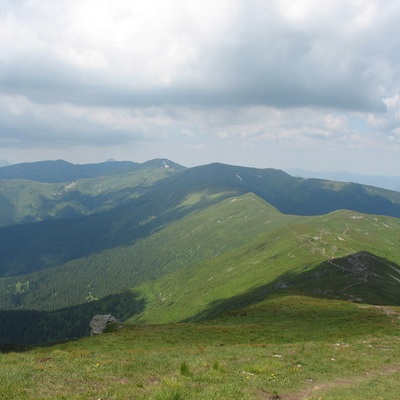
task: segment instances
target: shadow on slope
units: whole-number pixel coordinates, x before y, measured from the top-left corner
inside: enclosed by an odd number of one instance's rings
[[[271,295],[280,294],[297,294],[332,299],[340,299],[377,305],[387,305],[400,306],[400,266],[381,257],[376,256],[367,252],[359,252],[348,256],[326,261],[313,269],[282,274],[275,281],[255,288],[247,292],[229,298],[216,300],[210,304],[208,308],[181,322],[195,322],[209,320],[216,318],[227,312],[232,312],[261,302]]]
[[[344,257],[327,260],[316,268],[298,276],[289,284],[308,292],[323,296],[331,296],[346,299],[352,301],[367,303],[375,305],[400,305],[400,266],[393,262],[365,251],[361,251]]]
[[[118,294],[109,296],[97,301],[92,301],[81,305],[50,312],[46,312],[31,310],[14,310],[0,311],[0,350],[6,350],[9,345],[36,345],[52,343],[59,341],[87,336],[90,332],[89,324],[93,316],[97,314],[111,314],[121,321],[124,321],[134,315],[143,311],[145,306],[145,301],[137,296],[134,292],[129,291]]]
[[[107,212],[75,219],[53,220],[12,226],[0,228],[0,276],[16,276],[63,264],[67,262],[105,249],[132,244],[137,240],[148,236],[158,231],[168,224],[182,218],[190,213],[219,202],[228,197],[235,195],[235,192],[223,192],[217,189],[209,191],[195,203],[181,206],[184,201],[193,192],[190,187],[177,190],[163,185],[146,193],[138,199],[131,200],[124,205]]]

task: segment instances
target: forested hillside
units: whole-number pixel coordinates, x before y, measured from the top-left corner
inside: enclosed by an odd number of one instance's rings
[[[143,164],[110,162],[103,165],[75,166],[62,161],[17,165],[12,170],[0,169],[0,204],[0,226],[7,226],[17,224],[41,221],[51,219],[69,219],[106,211],[111,209],[143,194],[149,186],[183,168],[167,160],[153,160]],[[39,180],[28,180],[32,175],[37,176]],[[65,166],[67,171],[59,173]]]
[[[96,312],[114,313],[122,320],[159,323],[186,320],[200,321],[260,301],[275,293],[304,291],[310,295],[359,301],[375,304],[399,304],[398,266],[400,262],[400,193],[361,185],[312,179],[294,178],[280,170],[248,168],[216,164],[186,169],[167,160],[154,160],[148,163],[75,167],[56,162],[67,173],[80,174],[75,182],[43,183],[51,174],[38,181],[29,180],[26,166],[12,169],[20,178],[3,180],[0,192],[6,201],[1,202],[3,226],[0,230],[0,306],[4,323],[0,343],[39,343],[87,334],[88,322]],[[349,271],[345,260],[351,260],[357,254],[369,254],[362,263],[361,274]],[[39,322],[30,327],[33,339],[28,342],[23,325],[33,317]],[[32,166],[32,173],[39,174],[47,163]]]
[[[171,161],[163,159],[151,160],[145,163],[138,163],[127,161],[111,161],[95,164],[72,164],[63,160],[51,161],[44,161],[29,163],[16,164],[3,167],[0,170],[0,180],[20,179],[46,183],[58,183],[69,182],[89,178],[93,178],[103,176],[114,176],[150,168],[157,167],[171,168],[175,170],[183,169],[183,167]]]

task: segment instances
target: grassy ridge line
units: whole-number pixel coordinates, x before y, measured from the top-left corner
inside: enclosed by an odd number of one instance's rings
[[[333,398],[348,400],[383,397],[387,400],[397,400],[400,387],[399,372],[400,346],[398,338],[399,320],[376,309],[359,307],[352,303],[322,299],[292,296],[272,299],[239,311],[238,315],[226,315],[210,323],[126,326],[114,332],[50,347],[44,347],[21,353],[0,354],[0,397],[19,400],[68,398],[74,400],[93,398],[110,398],[117,399],[135,398],[160,400],[165,399],[265,399]],[[337,382],[337,387],[332,389],[328,382]],[[350,388],[340,384],[345,381],[350,383]],[[340,392],[341,396],[335,398],[335,390]]]
[[[101,298],[150,280],[154,282],[142,289],[150,307],[154,307],[163,298],[176,298],[172,293],[178,292],[178,297],[184,295],[180,288],[190,288],[192,295],[187,298],[186,309],[203,292],[208,294],[209,302],[192,309],[193,313],[199,312],[224,295],[226,299],[258,286],[270,284],[286,272],[304,271],[306,261],[308,268],[315,267],[327,259],[344,256],[361,250],[367,251],[395,262],[399,259],[399,220],[394,218],[369,216],[347,211],[342,211],[319,217],[297,217],[280,214],[274,208],[255,196],[249,194],[237,199],[228,199],[221,203],[194,213],[134,245],[106,251],[71,262],[61,267],[30,275],[0,280],[2,308],[32,308],[48,310],[66,307]],[[207,194],[197,193],[189,196],[181,203],[181,207],[187,207],[195,202],[201,202]],[[170,317],[173,309],[182,307],[182,303],[178,302],[160,313],[166,318],[177,320],[190,317],[190,313],[179,317]],[[220,256],[228,250],[232,253]],[[204,264],[196,265],[203,260]]]
[[[214,317],[227,310],[232,310],[263,299],[267,295],[298,283],[297,288],[319,292],[330,289],[326,282],[319,287],[317,279],[312,280],[312,275],[321,263],[334,257],[341,257],[361,251],[368,251],[389,261],[399,264],[400,256],[400,219],[381,216],[370,216],[344,210],[319,217],[306,217],[287,220],[287,224],[271,231],[267,230],[259,237],[239,249],[235,249],[220,256],[172,273],[161,278],[154,282],[149,282],[135,289],[146,299],[146,307],[142,315],[134,316],[131,320],[152,323],[178,321],[187,319],[200,320]],[[367,287],[360,285],[364,300],[374,302],[379,296],[384,305],[399,299],[399,286],[393,287],[393,280],[381,280],[379,288],[380,296],[375,288],[371,293],[364,293]],[[337,285],[332,284],[330,290],[336,294],[353,282],[354,276],[347,276],[347,281],[342,278]]]
[[[2,309],[18,308],[48,310],[75,305],[127,289],[149,280],[153,280],[163,275],[206,259],[215,257],[228,250],[242,245],[266,230],[297,218],[283,215],[267,203],[252,194],[248,194],[238,198],[228,199],[203,210],[192,213],[181,220],[168,225],[162,230],[134,244],[104,251],[81,259],[75,260],[64,265],[28,275],[0,279],[0,303]],[[209,196],[216,196],[201,192],[196,194],[191,194],[184,199],[179,208],[193,207],[196,202],[203,202]]]

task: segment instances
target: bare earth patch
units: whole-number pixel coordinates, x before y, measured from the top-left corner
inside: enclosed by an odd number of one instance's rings
[[[364,382],[374,378],[378,376],[386,375],[390,375],[395,373],[400,372],[400,365],[390,365],[392,366],[387,366],[377,371],[369,371],[362,375],[349,378],[336,379],[336,380],[315,385],[315,383],[309,386],[303,390],[297,393],[293,394],[289,394],[278,397],[283,400],[305,400],[309,399],[313,396],[320,392],[325,392],[331,389],[339,387],[352,386],[358,386]]]

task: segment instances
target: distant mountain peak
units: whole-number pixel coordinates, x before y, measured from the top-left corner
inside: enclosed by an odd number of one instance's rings
[[[166,169],[171,169],[178,170],[185,169],[185,167],[170,160],[165,158],[156,158],[142,163],[142,166],[151,167],[160,167]]]

